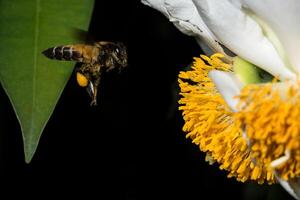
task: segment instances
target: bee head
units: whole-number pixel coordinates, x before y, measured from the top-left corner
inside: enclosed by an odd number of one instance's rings
[[[123,43],[119,42],[115,42],[117,43],[114,43],[114,47],[113,50],[112,55],[115,61],[116,62],[117,62],[120,67],[127,67],[128,63],[127,62],[127,51],[126,47]]]
[[[120,69],[124,68],[128,65],[127,62],[127,51],[126,47],[123,43],[119,42],[100,42],[100,43],[103,47],[103,51],[100,52],[99,58],[100,62],[101,60],[104,61],[105,65],[108,69],[108,70],[112,69],[116,67]]]

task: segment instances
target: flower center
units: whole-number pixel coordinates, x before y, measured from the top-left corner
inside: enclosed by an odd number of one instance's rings
[[[207,153],[207,160],[212,164],[214,160],[220,164],[220,168],[229,171],[228,177],[236,177],[236,179],[243,182],[247,180],[255,180],[259,183],[263,183],[265,180],[269,183],[274,183],[274,175],[271,168],[267,167],[264,163],[257,159],[258,157],[253,154],[252,150],[243,136],[243,132],[240,125],[244,122],[240,120],[236,121],[236,116],[230,109],[216,88],[214,84],[208,75],[209,71],[213,70],[232,71],[231,66],[225,63],[221,60],[223,55],[219,54],[215,54],[209,57],[201,55],[201,58],[195,58],[191,71],[183,72],[179,73],[179,85],[181,89],[182,98],[178,102],[182,105],[178,108],[183,111],[183,116],[185,123],[183,130],[187,133],[186,137],[191,138],[193,142],[200,147],[200,150]]]
[[[244,88],[239,96],[240,102],[239,111],[235,115],[236,122],[244,127],[246,133],[251,145],[251,150],[255,159],[264,163],[267,167],[275,169],[280,176],[282,178],[286,180],[300,176],[300,125],[299,121],[300,117],[300,95],[299,91],[300,87],[300,82],[292,84],[286,82],[281,83],[271,83],[259,85],[249,85]]]

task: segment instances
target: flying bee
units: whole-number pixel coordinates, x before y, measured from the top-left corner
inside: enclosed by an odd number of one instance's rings
[[[45,56],[51,59],[70,61],[76,61],[81,63],[80,67],[75,68],[77,82],[81,87],[85,87],[90,97],[92,98],[91,105],[97,105],[97,94],[98,88],[100,83],[101,75],[104,71],[109,71],[115,68],[120,70],[127,66],[127,52],[126,48],[124,44],[120,42],[116,42],[100,41],[101,42],[96,42],[91,45],[85,44],[68,45],[52,47],[42,52]]]

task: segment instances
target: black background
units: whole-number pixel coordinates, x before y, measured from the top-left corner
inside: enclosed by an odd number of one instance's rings
[[[1,118],[1,123],[0,182],[0,199],[8,199],[4,195],[45,198],[50,196],[59,198],[63,197],[81,197],[80,199],[138,199],[219,199],[290,199],[289,195],[279,186],[272,186],[252,184],[243,184],[231,179],[226,178],[226,173],[218,169],[217,165],[211,166],[204,161],[204,155],[191,141],[186,139],[181,129],[183,123],[181,112],[177,111],[177,74],[192,61],[192,57],[200,55],[201,51],[194,39],[181,33],[161,14],[137,1],[97,0],[90,26],[90,33],[101,40],[122,41],[128,46],[129,62],[129,67],[120,74],[116,72],[111,72],[104,74],[101,84],[97,107],[89,107],[90,99],[84,90],[78,86],[73,75],[66,86],[57,106],[44,131],[37,151],[31,163],[26,165],[24,161],[22,138],[18,123],[8,99],[3,89],[0,90]]]

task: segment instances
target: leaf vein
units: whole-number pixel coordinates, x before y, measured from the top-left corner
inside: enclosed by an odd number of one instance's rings
[[[34,57],[33,70],[33,85],[32,102],[32,115],[31,128],[33,128],[34,122],[33,117],[34,119],[34,113],[33,113],[35,106],[36,102],[36,77],[37,71],[38,53],[38,48],[39,30],[39,22],[40,4],[40,0],[36,0],[36,7],[35,24],[35,29],[34,46],[34,54],[33,59]]]

